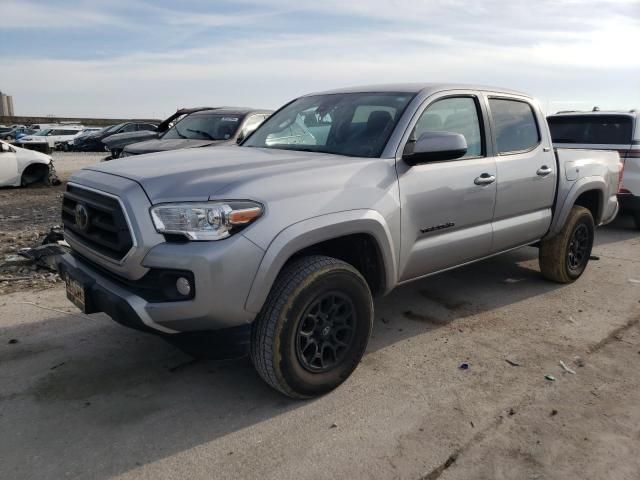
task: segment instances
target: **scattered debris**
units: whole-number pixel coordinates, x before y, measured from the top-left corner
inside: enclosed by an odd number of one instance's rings
[[[330,429],[337,428],[338,425],[336,423],[332,423],[330,427],[329,427]]]
[[[34,248],[24,249],[19,252],[19,255],[33,262],[38,266],[42,267],[51,271],[57,272],[56,259],[58,256],[69,252],[69,248],[58,244],[46,244]]]
[[[65,245],[69,246],[64,239],[63,231],[63,227],[61,225],[57,225],[51,227],[49,231],[44,237],[40,245],[56,244]]]
[[[600,256],[596,255],[592,255],[588,258],[591,260],[597,261],[600,260]]]
[[[576,373],[575,371],[570,368],[561,360],[560,359],[559,363],[562,368],[562,369],[568,373],[575,375]]]
[[[382,323],[387,324],[390,322],[384,317],[382,317],[381,320]]]
[[[25,276],[21,276],[23,277],[0,277],[0,282],[5,282],[20,281],[29,280],[33,277]]]
[[[472,428],[475,428],[474,422],[472,421],[470,421],[470,424]]]
[[[636,284],[640,284],[640,280],[636,279],[630,278],[627,280],[631,283]]]
[[[584,361],[581,357],[577,356],[575,357],[574,358],[574,362],[577,367],[583,367],[585,366],[585,362]]]
[[[517,367],[521,366],[520,365],[520,363],[516,361],[512,360],[508,358],[505,358],[505,361],[512,366]]]
[[[544,378],[549,381],[556,381],[556,378],[552,375],[547,374]]]
[[[558,414],[558,410],[554,409],[551,412],[550,416],[554,416]]]
[[[516,412],[515,411],[513,408],[510,408],[508,412],[508,415],[511,416],[515,415]]]
[[[66,362],[62,362],[60,363],[55,365],[50,368],[50,370],[54,370],[66,364]]]
[[[84,403],[84,407],[87,407],[91,405],[91,402],[88,401]]]
[[[514,278],[507,278],[503,280],[502,283],[509,284],[517,283],[526,280],[523,278],[516,279]]]
[[[464,362],[460,364],[458,368],[462,370],[466,370],[470,368],[470,367],[469,363],[465,362]]]
[[[18,340],[14,338],[15,339],[10,339],[8,342],[8,344],[17,344],[18,342]]]

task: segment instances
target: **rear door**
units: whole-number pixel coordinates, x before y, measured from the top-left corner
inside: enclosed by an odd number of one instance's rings
[[[468,146],[467,154],[459,159],[409,166],[399,158],[397,165],[400,193],[402,238],[401,243],[399,281],[406,281],[487,256],[491,249],[492,223],[496,192],[496,165],[488,141],[486,112],[482,107],[480,95],[472,90],[453,93],[443,93],[429,98],[410,127],[410,133],[403,147],[426,131],[448,131],[464,135]]]
[[[538,240],[547,232],[552,220],[552,210],[557,178],[556,163],[549,136],[545,134],[545,119],[538,108],[525,97],[503,96],[495,96],[487,94],[487,103],[489,107],[492,136],[495,147],[498,184],[495,210],[493,222],[493,236],[492,253],[498,252]]]

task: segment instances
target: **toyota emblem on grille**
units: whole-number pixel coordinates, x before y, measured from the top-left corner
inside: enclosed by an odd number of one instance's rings
[[[82,204],[77,204],[75,208],[75,222],[77,227],[82,230],[85,231],[89,228],[89,214],[87,208]]]

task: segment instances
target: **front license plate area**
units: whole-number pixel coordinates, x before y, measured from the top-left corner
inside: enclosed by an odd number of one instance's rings
[[[77,280],[67,273],[65,276],[66,292],[67,298],[78,308],[84,313],[88,313],[86,308],[87,302],[86,288],[83,283]]]

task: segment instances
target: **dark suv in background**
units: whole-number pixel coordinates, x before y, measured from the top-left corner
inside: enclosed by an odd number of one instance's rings
[[[622,213],[631,215],[634,219],[637,228],[640,229],[640,126],[639,115],[636,110],[624,111],[601,111],[596,108],[590,112],[559,112],[548,117],[548,121],[554,145],[563,148],[602,150],[613,150],[618,151],[623,165],[620,188],[618,198]]]
[[[187,148],[192,148],[228,144],[235,144],[240,142],[256,129],[265,119],[269,117],[272,111],[259,109],[230,107],[219,107],[208,109],[200,109],[184,117],[164,133],[159,135],[158,138],[127,145],[120,154],[120,158],[134,155]]]
[[[107,127],[94,133],[78,139],[74,143],[73,149],[76,151],[93,152],[100,152],[104,151],[104,147],[102,140],[107,137],[119,133],[142,131],[157,131],[157,124],[149,122],[125,122],[119,124]]]

